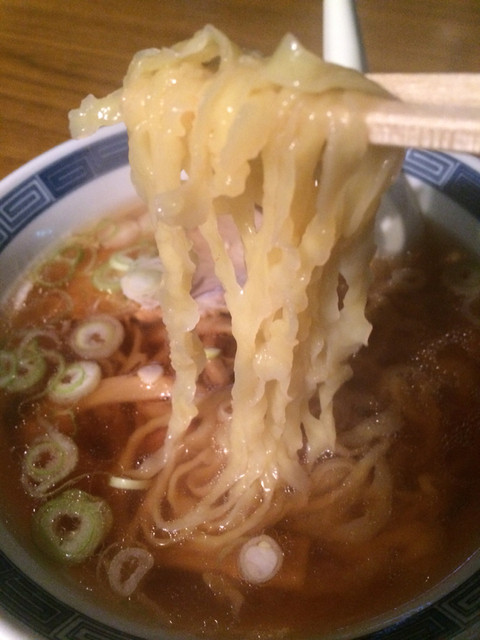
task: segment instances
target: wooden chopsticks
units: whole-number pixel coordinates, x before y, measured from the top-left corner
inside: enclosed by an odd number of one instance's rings
[[[393,95],[406,102],[421,104],[480,107],[480,74],[472,73],[382,73],[373,74],[367,74],[367,77],[385,88]]]
[[[369,132],[369,139],[373,144],[421,148],[472,153],[480,153],[480,74],[467,73],[423,74],[367,74],[369,78],[381,85],[402,102],[386,99],[378,102],[365,116]]]

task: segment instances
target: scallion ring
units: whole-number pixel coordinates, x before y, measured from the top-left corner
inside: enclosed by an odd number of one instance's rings
[[[153,309],[160,306],[160,292],[163,274],[160,264],[152,261],[152,264],[144,264],[138,263],[123,275],[120,281],[122,292],[127,298],[136,302],[144,309]]]
[[[78,361],[65,366],[61,373],[56,375],[49,385],[48,397],[53,401],[60,404],[67,404],[75,402],[95,390],[101,379],[101,370],[99,364],[93,361]]]
[[[122,324],[116,317],[105,314],[100,314],[89,318],[85,320],[74,329],[70,337],[70,345],[77,355],[89,359],[100,359],[110,357],[120,346],[124,340],[125,332]]]
[[[76,243],[72,243],[64,246],[55,254],[38,268],[37,273],[37,281],[46,287],[55,287],[62,286],[71,280],[75,271],[76,266],[79,264],[83,257],[84,250],[82,246]]]
[[[112,268],[108,261],[96,268],[92,275],[92,282],[97,290],[112,293],[120,290],[120,283],[118,271]]]
[[[83,260],[85,252],[85,247],[81,244],[76,241],[67,244],[58,251],[58,257],[69,262],[74,266],[76,266]]]
[[[57,483],[67,477],[76,467],[78,460],[78,450],[74,441],[62,433],[52,430],[46,435],[34,441],[27,449],[22,462],[22,483],[27,492],[34,497],[42,496]]]
[[[124,252],[116,252],[110,256],[109,260],[109,264],[111,268],[121,272],[125,272],[129,270],[134,264],[135,260]]]
[[[154,561],[152,554],[146,550],[138,547],[133,547],[120,550],[113,558],[108,569],[108,577],[110,585],[115,592],[124,597],[129,597],[136,589],[140,581],[149,570],[153,567]]]
[[[33,328],[25,333],[18,347],[18,352],[22,352],[26,350],[30,350],[45,351],[46,349],[59,348],[60,340],[57,334],[51,330]]]
[[[111,528],[113,519],[111,509],[106,501],[78,489],[70,489],[42,505],[34,514],[32,522],[34,539],[39,547],[48,555],[55,560],[67,563],[80,563],[92,556],[97,548],[102,542]]]
[[[40,351],[28,348],[18,353],[15,365],[15,373],[6,386],[7,390],[13,392],[20,392],[25,391],[36,385],[42,379],[46,372],[47,366],[45,359]]]

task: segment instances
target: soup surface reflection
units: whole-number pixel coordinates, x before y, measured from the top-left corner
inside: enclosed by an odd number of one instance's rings
[[[360,622],[398,607],[435,585],[465,561],[479,546],[480,526],[480,263],[433,229],[418,250],[395,260],[374,260],[367,313],[373,328],[368,347],[361,349],[352,360],[353,375],[336,396],[337,449],[317,461],[312,492],[275,523],[267,523],[258,535],[266,534],[282,549],[283,563],[277,575],[259,584],[249,584],[238,569],[238,548],[222,555],[185,540],[172,545],[153,544],[146,532],[152,527],[146,511],[150,500],[163,500],[149,491],[170,415],[169,392],[174,374],[170,366],[168,342],[156,293],[162,272],[144,213],[136,211],[103,220],[99,226],[74,235],[28,272],[2,308],[0,346],[0,410],[3,445],[0,455],[3,516],[17,536],[60,576],[74,577],[81,589],[105,600],[108,606],[159,625],[208,637],[298,638]],[[185,505],[222,468],[221,430],[228,427],[229,391],[232,383],[235,346],[219,295],[202,296],[204,312],[198,326],[207,360],[198,385],[199,416],[190,427],[177,471]],[[189,471],[200,455],[202,466]]]

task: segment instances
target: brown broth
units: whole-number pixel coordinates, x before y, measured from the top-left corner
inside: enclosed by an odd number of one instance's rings
[[[129,616],[151,620],[153,624],[213,638],[299,638],[363,622],[401,606],[440,582],[477,550],[480,538],[480,315],[464,314],[466,297],[480,296],[480,283],[473,289],[445,286],[445,274],[464,259],[461,250],[436,233],[428,233],[422,248],[396,261],[375,261],[367,314],[373,325],[369,346],[352,358],[353,376],[336,397],[336,419],[340,439],[361,417],[386,408],[393,409],[401,421],[387,455],[393,479],[393,504],[389,521],[371,540],[339,543],[290,531],[289,517],[268,532],[280,542],[286,554],[282,579],[265,586],[250,587],[234,582],[246,598],[237,617],[224,599],[215,597],[200,574],[214,566],[213,558],[197,554],[186,545],[174,551],[155,551],[157,565],[143,578],[141,590],[125,601],[108,591],[106,581],[96,584],[98,554],[80,567],[69,569],[81,588],[105,599],[106,605]],[[159,400],[142,405],[126,402],[80,411],[73,422],[67,415],[61,430],[74,436],[81,453],[75,476],[82,476],[75,486],[106,498],[115,514],[115,525],[103,547],[123,538],[138,507],[138,492],[113,490],[107,483],[108,474],[121,474],[117,459],[130,433],[149,416],[166,409]],[[35,401],[0,390],[0,412],[4,445],[0,451],[1,502],[5,520],[22,542],[31,548],[30,519],[40,500],[26,496],[20,481],[22,452],[40,431],[33,412]],[[169,372],[168,350],[160,312],[143,313],[128,303],[120,315],[126,326],[136,326],[142,341],[142,351],[159,360]],[[115,308],[115,294],[95,291],[85,269],[62,288],[76,293],[72,313],[76,318],[91,312],[92,305],[101,310]],[[26,302],[12,319],[5,308],[2,323],[5,345],[13,329],[45,325],[44,286],[35,285]],[[206,327],[203,343],[222,347],[228,369],[236,347],[226,331],[218,335]],[[160,445],[164,434],[159,428],[143,444],[146,453]],[[53,323],[59,326],[66,321],[62,307]],[[121,349],[127,356],[133,339],[127,337]],[[46,267],[42,273],[54,278],[55,271]],[[65,358],[72,357],[65,345]],[[56,574],[64,570],[54,565]]]

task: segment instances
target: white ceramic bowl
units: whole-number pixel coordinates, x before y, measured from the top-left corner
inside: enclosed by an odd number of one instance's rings
[[[4,295],[28,263],[70,230],[100,215],[139,202],[129,179],[126,133],[121,126],[103,130],[85,141],[70,141],[42,155],[3,180],[0,185],[0,296]],[[5,640],[133,640],[146,638],[167,639],[158,631],[119,621],[56,582],[12,536],[5,527],[0,514],[0,639]],[[464,242],[480,254],[480,243],[480,160],[410,149],[405,162],[405,172],[417,195],[424,213],[450,229]],[[475,564],[469,564],[458,571],[453,578],[397,613],[396,621],[387,628],[364,630],[362,640],[455,640],[480,637],[480,571]]]

